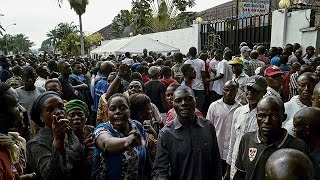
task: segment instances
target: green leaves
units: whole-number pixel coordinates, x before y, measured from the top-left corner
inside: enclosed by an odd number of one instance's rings
[[[184,13],[187,7],[193,7],[195,4],[195,0],[132,0],[132,7],[131,11],[125,10],[121,10],[119,14],[113,19],[112,24],[112,35],[117,38],[125,37],[129,35],[128,29],[134,34],[143,34],[173,30],[173,29],[189,27],[194,19],[191,20],[190,18],[194,18],[195,13]],[[183,19],[185,16],[185,22]]]
[[[27,37],[23,34],[12,35],[6,34],[1,38],[0,39],[0,48],[2,51],[9,52],[13,52],[14,54],[30,52],[30,48],[35,44],[29,40],[29,37]]]

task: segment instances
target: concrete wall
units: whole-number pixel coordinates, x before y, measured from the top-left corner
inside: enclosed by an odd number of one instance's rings
[[[310,27],[310,21],[311,11],[310,9],[298,11],[288,12],[283,9],[273,11],[272,16],[272,23],[271,42],[271,46],[282,47],[289,43],[293,44],[294,43],[300,43],[304,51],[307,46],[314,46],[319,53],[319,40],[318,36],[319,32],[318,28]]]
[[[146,36],[153,39],[163,43],[180,49],[180,52],[184,53],[185,54],[186,54],[191,46],[196,47],[199,53],[200,45],[200,25],[198,24],[193,24],[192,27],[163,32],[148,34],[144,35]]]

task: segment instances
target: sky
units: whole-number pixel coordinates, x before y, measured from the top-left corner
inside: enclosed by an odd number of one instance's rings
[[[75,25],[79,25],[79,19],[75,12],[70,8],[68,0],[64,0],[60,8],[58,5],[57,0],[1,0],[0,13],[0,24],[6,29],[6,33],[13,35],[13,34],[24,33],[28,38],[36,44],[33,48],[40,48],[42,41],[46,39],[46,33],[53,29],[58,24],[62,22],[74,22]],[[88,34],[95,32],[111,23],[113,18],[123,9],[131,10],[131,0],[89,0],[89,4],[87,5],[86,12],[82,17],[83,27],[83,31]],[[198,12],[210,8],[228,1],[229,0],[196,0],[196,5],[187,11],[193,11]]]

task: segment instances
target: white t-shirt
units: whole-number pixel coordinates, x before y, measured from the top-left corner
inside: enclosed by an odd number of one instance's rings
[[[287,113],[287,118],[285,122],[282,123],[282,126],[287,130],[290,135],[294,135],[293,128],[293,118],[296,113],[300,110],[307,107],[307,106],[302,103],[299,99],[299,95],[295,95],[297,96],[293,96],[288,102],[284,103],[285,109],[286,115]]]
[[[223,95],[223,91],[224,85],[227,81],[232,79],[232,73],[233,75],[231,68],[228,64],[227,60],[223,60],[219,62],[217,66],[217,72],[216,76],[221,76],[219,75],[224,74],[223,78],[218,80],[214,81],[212,88],[212,90],[216,92],[217,94],[222,95]]]
[[[122,64],[126,64],[130,66],[133,64],[134,64],[134,60],[129,58],[124,58],[126,59],[122,60]]]
[[[186,61],[185,60],[184,64],[191,64],[191,65],[194,69],[196,73],[196,77],[192,82],[192,89],[197,90],[204,90],[204,86],[201,73],[202,71],[205,72],[205,63],[204,61],[199,59],[195,59],[191,60],[190,59]]]

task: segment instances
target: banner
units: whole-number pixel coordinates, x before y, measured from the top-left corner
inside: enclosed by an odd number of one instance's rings
[[[255,15],[259,15],[268,14],[269,12],[270,4],[270,0],[238,0],[238,17],[241,18],[250,17]]]

